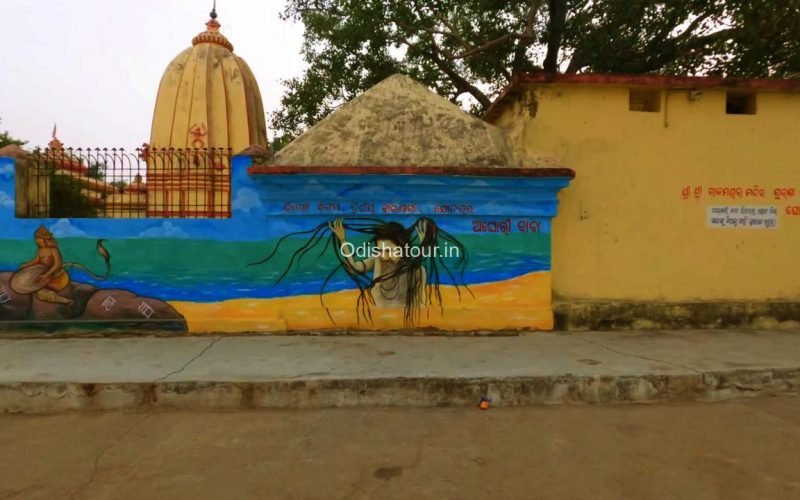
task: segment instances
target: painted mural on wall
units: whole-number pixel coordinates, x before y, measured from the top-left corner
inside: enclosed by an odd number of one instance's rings
[[[0,272],[0,330],[42,330],[51,331],[67,329],[91,330],[111,325],[118,330],[186,330],[185,321],[172,307],[160,300],[140,296],[128,290],[120,289],[103,289],[93,285],[72,280],[71,270],[77,270],[97,282],[108,280],[111,274],[111,256],[102,239],[96,240],[96,251],[105,263],[105,272],[98,275],[79,262],[65,262],[58,244],[52,232],[43,225],[34,232],[35,255],[13,271]]]
[[[15,219],[13,209],[13,168],[9,161],[0,165],[0,211],[5,228],[0,237],[0,330],[116,329],[209,332],[275,332],[332,329],[390,330],[409,328],[457,330],[551,329],[550,221],[557,211],[557,192],[568,184],[569,178],[500,178],[403,175],[359,176],[337,175],[248,175],[249,158],[236,157],[233,170],[231,219]]]
[[[461,288],[469,290],[463,280],[463,275],[468,263],[467,249],[457,238],[438,226],[432,219],[421,217],[407,228],[400,223],[371,217],[353,217],[346,219],[338,218],[330,222],[323,222],[313,229],[290,234],[282,238],[269,256],[250,265],[266,265],[277,253],[283,240],[291,236],[307,237],[305,243],[291,255],[289,262],[277,282],[285,278],[295,262],[300,266],[300,261],[320,246],[320,257],[328,253],[337,259],[320,286],[320,303],[324,308],[333,326],[337,325],[324,301],[326,288],[338,273],[346,276],[358,290],[354,306],[356,320],[368,325],[373,324],[372,308],[402,310],[403,326],[410,327],[422,322],[422,312],[436,307],[443,315],[444,307],[441,288],[444,273],[459,294]],[[357,244],[347,239],[347,230],[368,237]]]

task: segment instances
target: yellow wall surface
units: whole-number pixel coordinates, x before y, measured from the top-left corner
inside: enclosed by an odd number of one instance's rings
[[[758,92],[756,115],[726,115],[726,90],[704,90],[697,100],[690,100],[688,91],[662,89],[660,112],[630,112],[628,87],[551,84],[526,89],[494,122],[510,132],[514,146],[528,153],[552,153],[567,167],[576,170],[576,179],[560,195],[559,212],[553,227],[553,290],[556,300],[585,299],[659,300],[800,299],[800,127],[800,94],[785,92]],[[746,223],[746,227],[723,227],[707,220],[712,207],[728,206],[729,215],[721,217]],[[776,218],[768,212],[773,206],[777,213],[777,228],[752,227],[753,220]],[[756,215],[742,215],[742,207],[756,207]]]

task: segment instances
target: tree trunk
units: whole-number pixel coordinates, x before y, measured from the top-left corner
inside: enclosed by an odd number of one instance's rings
[[[566,0],[549,0],[549,14],[547,44],[547,53],[544,61],[543,68],[545,72],[554,73],[558,73],[558,58],[562,41],[566,21],[567,9]]]

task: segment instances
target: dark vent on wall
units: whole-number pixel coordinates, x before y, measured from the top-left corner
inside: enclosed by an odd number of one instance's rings
[[[629,111],[648,112],[659,112],[661,105],[661,90],[639,89],[630,89],[629,94]]]
[[[746,93],[740,92],[728,92],[726,98],[726,114],[751,115],[756,115],[756,94],[753,92]]]

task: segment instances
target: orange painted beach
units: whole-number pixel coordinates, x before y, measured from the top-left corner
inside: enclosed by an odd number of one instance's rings
[[[323,294],[324,308],[318,295],[307,295],[262,299],[235,299],[215,303],[169,302],[174,308],[186,318],[190,331],[198,333],[221,333],[246,332],[277,333],[328,330],[353,330],[378,331],[403,329],[404,309],[371,307],[372,324],[357,319],[356,306],[359,293],[356,289]],[[472,293],[461,288],[461,295],[453,286],[441,286],[442,308],[435,306],[422,311],[419,320],[413,328],[458,331],[472,331],[516,329],[549,330],[553,327],[551,304],[551,277],[549,272],[535,272],[507,280],[473,285],[468,288]]]

